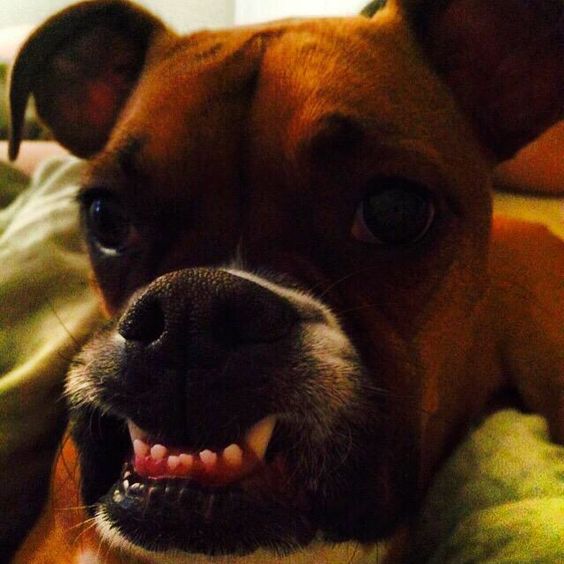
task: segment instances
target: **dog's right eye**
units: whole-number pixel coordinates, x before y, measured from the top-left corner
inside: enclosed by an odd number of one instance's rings
[[[102,251],[118,253],[123,251],[132,245],[138,237],[137,232],[119,200],[111,194],[100,194],[92,197],[83,203],[87,230],[90,238]]]

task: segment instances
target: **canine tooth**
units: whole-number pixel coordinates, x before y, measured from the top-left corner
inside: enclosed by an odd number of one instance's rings
[[[173,470],[179,466],[180,460],[178,456],[172,456],[172,455],[168,457],[167,461],[168,469]]]
[[[223,453],[223,457],[226,462],[231,466],[237,466],[241,465],[243,453],[241,448],[236,444],[232,444],[224,449]]]
[[[245,443],[254,453],[259,459],[263,459],[269,444],[276,422],[276,416],[272,415],[262,419],[251,428],[247,433],[245,437]]]
[[[123,477],[125,478],[129,478],[131,476],[131,472],[129,471],[127,471],[125,472]]]
[[[124,491],[127,491],[129,489],[130,485],[128,480],[124,480],[123,483],[123,487]]]
[[[206,466],[211,466],[215,464],[217,460],[217,454],[214,452],[210,450],[206,449],[206,450],[200,452],[199,454],[202,461]]]
[[[139,427],[132,421],[128,418],[127,423],[129,432],[132,442],[138,439],[144,441],[145,441],[147,437],[147,433]]]
[[[193,457],[192,455],[184,454],[180,454],[179,457],[179,463],[187,469],[191,468],[191,467],[193,463]]]
[[[133,442],[133,446],[135,454],[142,457],[147,456],[150,450],[150,448],[143,440],[139,439],[135,439]]]
[[[167,449],[164,445],[156,444],[150,448],[151,457],[157,460],[163,459],[167,454]]]

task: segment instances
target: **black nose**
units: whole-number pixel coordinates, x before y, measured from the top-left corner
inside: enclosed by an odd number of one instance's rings
[[[288,334],[297,319],[297,313],[287,299],[252,281],[218,269],[195,268],[177,271],[160,277],[152,283],[131,303],[118,324],[118,331],[127,341],[135,342],[167,354],[173,354],[180,349],[195,348],[201,351],[225,350],[245,344],[265,343],[280,340]]]

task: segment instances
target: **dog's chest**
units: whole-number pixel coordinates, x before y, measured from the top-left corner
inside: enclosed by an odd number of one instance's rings
[[[370,546],[362,546],[353,542],[334,545],[327,545],[316,543],[304,550],[285,557],[275,557],[271,554],[260,551],[246,557],[237,558],[227,557],[209,558],[205,556],[173,556],[169,553],[157,556],[153,559],[140,559],[132,558],[127,560],[127,564],[279,564],[302,564],[337,563],[346,562],[350,564],[368,564],[372,562],[383,562],[388,552],[388,544],[383,542]],[[107,562],[107,554],[105,549],[96,550],[88,548],[77,553],[75,561],[71,564],[102,564]]]

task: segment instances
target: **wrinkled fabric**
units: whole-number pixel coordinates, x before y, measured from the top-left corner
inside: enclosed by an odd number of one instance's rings
[[[48,488],[51,465],[64,425],[64,403],[62,399],[62,382],[69,363],[81,344],[99,321],[95,299],[88,285],[88,264],[78,232],[78,209],[75,197],[83,164],[75,158],[46,162],[29,185],[6,164],[0,167],[0,193],[12,194],[11,203],[0,211],[0,554],[7,554],[18,542],[37,514]],[[19,187],[21,194],[13,199]]]

